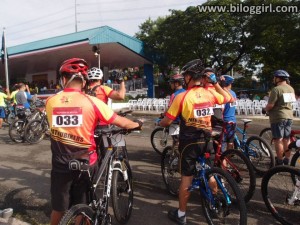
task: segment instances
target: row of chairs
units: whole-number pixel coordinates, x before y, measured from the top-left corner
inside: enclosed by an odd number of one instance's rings
[[[251,115],[249,114],[256,115],[263,115],[262,110],[267,104],[267,101],[265,100],[255,100],[245,99],[241,99],[236,101],[236,113],[239,115],[243,114],[246,115]]]
[[[137,100],[129,100],[128,105],[129,109],[132,110],[142,110],[144,111],[149,110],[149,111],[153,110],[160,111],[164,111],[167,109],[169,102],[169,98],[140,98]]]

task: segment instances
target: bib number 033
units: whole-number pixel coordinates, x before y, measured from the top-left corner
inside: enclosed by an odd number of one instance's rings
[[[54,108],[52,116],[52,126],[55,127],[78,127],[82,125],[82,109],[78,107],[67,108],[63,107],[61,108]]]

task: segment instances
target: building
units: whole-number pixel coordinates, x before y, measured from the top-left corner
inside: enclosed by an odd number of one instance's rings
[[[144,55],[144,45],[142,41],[107,26],[102,27],[96,28],[69,34],[28,43],[7,48],[9,60],[8,59],[9,82],[11,84],[23,79],[29,82],[44,82],[48,84],[52,82],[57,83],[56,73],[58,65],[66,59],[76,57],[85,59],[89,63],[91,67],[98,67],[99,65],[104,72],[104,79],[108,79],[108,70],[116,68],[137,67],[144,66],[144,73],[148,89],[147,93],[149,97],[153,97],[153,65],[151,60],[151,56]],[[0,64],[0,79],[5,82],[5,76],[4,65]]]

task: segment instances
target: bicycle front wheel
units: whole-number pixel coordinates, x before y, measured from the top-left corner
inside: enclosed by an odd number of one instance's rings
[[[181,180],[181,176],[179,172],[179,153],[172,148],[171,146],[167,146],[164,150],[162,154],[161,163],[161,169],[163,180],[169,193],[174,196],[177,196],[179,192],[179,188]]]
[[[124,224],[128,221],[131,215],[133,204],[133,187],[132,174],[130,166],[128,162],[124,159],[121,163],[123,164],[124,162],[123,168],[117,168],[119,169],[113,171],[112,182],[112,205],[114,213],[116,219],[119,223]]]
[[[262,180],[261,189],[263,199],[268,209],[276,219],[280,222],[285,225],[294,225],[299,224],[300,218],[300,198],[299,187],[296,187],[291,177],[295,177],[300,184],[300,173],[299,169],[289,166],[276,166],[268,171],[264,176]]]
[[[25,141],[24,135],[24,131],[26,124],[27,123],[23,120],[19,119],[10,124],[9,129],[9,135],[10,137],[14,142],[21,143]]]
[[[257,174],[262,175],[271,168],[275,166],[275,159],[274,154],[271,147],[268,143],[267,141],[260,137],[255,135],[254,135],[250,137],[249,137],[245,145],[245,149],[246,153],[250,160]]]
[[[169,136],[168,132],[165,132],[165,128],[161,127],[156,127],[152,132],[150,137],[151,143],[151,144],[153,148],[157,153],[161,155],[164,149],[167,145],[172,143],[172,138],[173,137]]]
[[[70,225],[74,224],[90,225],[94,224],[95,216],[95,214],[92,208],[89,206],[85,204],[79,204],[73,206],[68,210],[59,223],[59,225]]]
[[[224,152],[221,156],[222,168],[226,170],[234,179],[238,185],[244,197],[245,202],[249,202],[253,195],[255,191],[256,183],[256,179],[255,172],[252,166],[250,161],[241,151],[233,149],[229,149]]]
[[[273,142],[273,138],[271,128],[265,128],[260,132],[259,136],[268,142],[273,149],[274,144]]]
[[[25,138],[28,143],[35,144],[40,142],[44,139],[46,130],[48,129],[46,124],[41,120],[37,119],[38,120],[33,120],[28,123],[25,128]]]
[[[230,225],[234,224],[239,225],[247,225],[247,215],[246,204],[243,196],[241,192],[233,178],[226,172],[219,168],[212,168],[206,171],[206,178],[210,184],[210,186],[215,186],[218,190],[217,194],[213,194],[213,200],[201,193],[202,205],[203,211],[206,219],[209,225],[213,225],[224,224]]]

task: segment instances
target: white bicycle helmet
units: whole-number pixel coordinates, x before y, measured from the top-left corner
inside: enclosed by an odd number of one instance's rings
[[[88,71],[88,80],[102,80],[103,76],[103,74],[102,70],[96,67],[94,67],[89,70]]]

